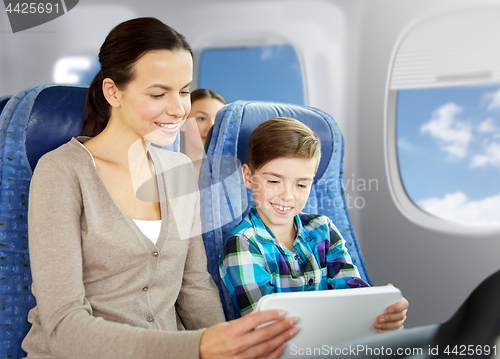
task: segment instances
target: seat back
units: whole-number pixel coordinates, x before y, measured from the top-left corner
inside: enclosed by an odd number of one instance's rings
[[[216,117],[206,158],[200,171],[201,207],[204,240],[207,253],[208,268],[220,290],[227,319],[234,317],[233,305],[221,281],[218,268],[221,248],[225,239],[247,214],[253,204],[251,191],[244,186],[240,165],[246,161],[250,133],[262,122],[272,117],[289,117],[297,119],[310,127],[320,137],[322,157],[304,212],[327,215],[338,228],[346,241],[347,248],[363,279],[371,284],[371,280],[369,276],[348,214],[343,185],[343,157],[344,147],[343,138],[339,128],[331,116],[315,108],[290,104],[266,102],[250,102],[238,101],[222,108]]]
[[[80,134],[82,123],[82,118],[87,88],[57,85],[41,85],[24,90],[16,95],[9,101],[0,117],[0,276],[0,358],[22,358],[25,354],[21,348],[21,343],[29,328],[27,317],[28,312],[36,304],[31,289],[32,280],[29,261],[27,216],[29,197],[29,188],[33,171],[40,157]],[[169,149],[178,151],[179,146],[178,139]]]
[[[1,97],[0,98],[0,114],[1,114],[3,109],[6,105],[9,100],[10,100],[11,96],[3,96]]]
[[[45,153],[58,147],[80,133],[83,106],[86,94],[86,88],[48,85],[40,85],[21,92],[13,97],[6,106],[0,117],[0,236],[1,275],[0,280],[0,302],[5,303],[0,315],[0,339],[3,343],[0,347],[0,357],[11,358],[22,358],[25,354],[21,348],[21,343],[29,328],[27,317],[28,312],[36,303],[31,291],[31,275],[28,248],[28,235],[27,218],[30,180],[38,159]]]

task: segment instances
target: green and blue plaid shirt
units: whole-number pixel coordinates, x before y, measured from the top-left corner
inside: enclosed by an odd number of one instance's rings
[[[256,306],[258,301],[262,296],[277,292],[287,292],[351,288],[370,286],[359,276],[357,268],[353,264],[345,246],[345,241],[331,220],[325,216],[300,213],[294,217],[297,234],[292,246],[295,253],[281,246],[270,230],[264,225],[254,206],[245,218],[235,229],[224,243],[220,259],[220,274],[233,302],[242,315],[250,313]]]

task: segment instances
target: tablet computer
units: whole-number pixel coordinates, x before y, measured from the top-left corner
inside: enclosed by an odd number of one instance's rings
[[[277,293],[264,296],[259,300],[256,310],[281,309],[287,312],[287,316],[295,316],[299,318],[297,326],[300,330],[297,335],[288,342],[281,358],[295,358],[308,355],[308,353],[323,355],[338,343],[351,341],[377,332],[373,325],[378,315],[385,313],[387,307],[400,301],[402,297],[401,292],[397,288],[390,286],[375,286],[373,287],[303,292]]]

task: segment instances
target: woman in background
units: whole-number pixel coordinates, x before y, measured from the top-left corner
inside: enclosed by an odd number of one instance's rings
[[[207,89],[198,89],[191,92],[191,111],[188,118],[194,117],[196,121],[203,144],[205,146],[207,135],[214,122],[217,113],[226,103],[223,97],[214,91]]]
[[[217,113],[226,103],[223,97],[212,90],[206,89],[198,89],[191,92],[191,110],[188,119],[181,129],[182,133],[181,140],[181,152],[185,154],[190,158],[194,165],[197,177],[198,179],[201,165],[205,153],[204,148],[208,132],[213,125]]]

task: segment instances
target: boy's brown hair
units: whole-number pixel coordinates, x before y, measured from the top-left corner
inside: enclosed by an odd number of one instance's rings
[[[308,159],[317,158],[317,167],[319,164],[321,153],[321,143],[319,138],[309,127],[297,120],[287,117],[278,117],[267,120],[254,129],[250,136],[247,158],[247,163],[252,172],[258,169],[273,160],[282,157],[286,157],[291,158],[295,157]]]

